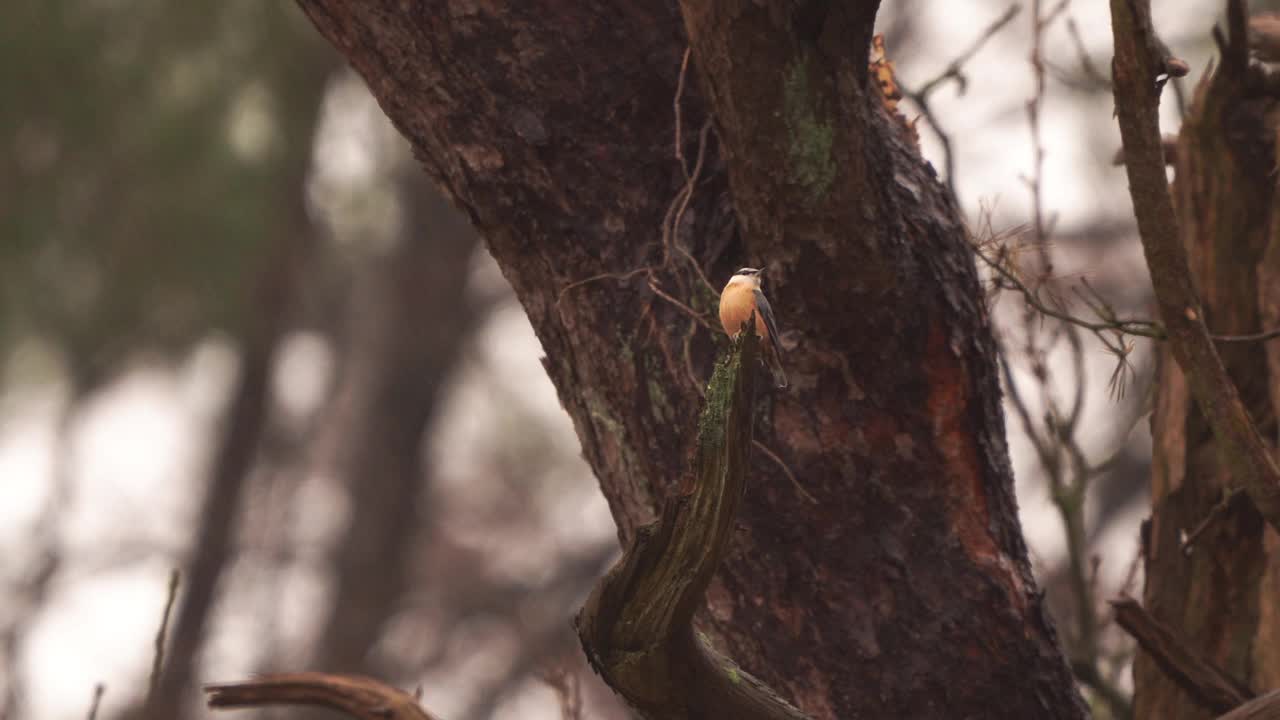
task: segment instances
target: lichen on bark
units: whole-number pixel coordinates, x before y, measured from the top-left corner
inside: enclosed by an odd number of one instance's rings
[[[792,180],[807,189],[812,200],[821,201],[831,188],[835,175],[835,165],[832,155],[834,128],[830,119],[823,113],[821,100],[814,92],[810,77],[812,71],[807,55],[802,54],[791,62],[784,75],[783,99],[788,138],[788,155]]]

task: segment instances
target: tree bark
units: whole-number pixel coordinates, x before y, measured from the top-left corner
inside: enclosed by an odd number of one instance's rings
[[[867,50],[877,3],[686,3],[682,12],[664,3],[374,4],[299,0],[318,28],[351,61],[434,178],[472,219],[519,296],[547,354],[546,366],[627,542],[685,471],[702,384],[720,338],[690,316],[713,308],[716,288],[734,267],[764,265],[794,387],[763,398],[758,437],[779,461],[756,449],[738,537],[713,582],[700,624],[719,649],[813,717],[1081,717],[1085,714],[1029,570],[1016,513],[988,321],[960,215],[867,74]],[[697,71],[676,98],[682,54],[691,41]],[[712,111],[716,132],[699,167],[699,131]],[[672,101],[683,109],[678,148]],[[788,478],[791,473],[815,499],[811,503]]]
[[[1238,454],[1225,445],[1192,390],[1196,367],[1181,366],[1170,347],[1162,350],[1153,423],[1152,516],[1144,538],[1146,578],[1144,604],[1151,615],[1177,632],[1200,658],[1219,667],[1239,685],[1261,693],[1280,684],[1280,618],[1275,611],[1280,579],[1280,544],[1274,529],[1245,497],[1223,501],[1231,490],[1242,485]],[[1212,78],[1202,82],[1179,136],[1173,197],[1180,241],[1185,248],[1206,324],[1214,334],[1247,334],[1278,325],[1275,298],[1278,238],[1275,216],[1274,130],[1268,119],[1280,97],[1247,62],[1243,3],[1233,2],[1229,12],[1231,40],[1222,44],[1223,56]],[[1268,365],[1268,351],[1276,352],[1276,343],[1219,343],[1216,350],[1249,418],[1265,438],[1275,438],[1277,364]],[[1135,664],[1135,717],[1140,718],[1202,719],[1215,715],[1166,674],[1152,658],[1140,653]],[[1199,527],[1193,545],[1184,548],[1186,535]]]

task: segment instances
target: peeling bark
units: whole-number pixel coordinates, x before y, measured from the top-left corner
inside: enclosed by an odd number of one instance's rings
[[[711,311],[719,281],[740,265],[765,266],[794,387],[762,399],[758,435],[818,501],[814,505],[797,492],[782,469],[756,452],[739,532],[698,619],[713,644],[812,717],[1081,717],[1085,714],[1031,575],[1016,515],[990,330],[959,212],[867,79],[867,48],[877,3],[686,3],[683,16],[664,3],[408,3],[395,5],[299,0],[320,31],[351,60],[432,176],[475,223],[523,304],[547,354],[546,364],[627,543],[682,474],[693,438],[691,426],[718,341],[687,313]],[[713,111],[717,139],[674,233],[660,230],[687,178],[674,158],[672,107],[688,24],[697,73],[683,90],[682,155],[697,155],[698,128]]]

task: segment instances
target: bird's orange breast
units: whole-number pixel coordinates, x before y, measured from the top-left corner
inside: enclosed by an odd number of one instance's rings
[[[736,337],[741,331],[742,327],[755,309],[755,300],[754,289],[745,283],[731,283],[722,292],[720,300],[719,313],[723,328],[730,337]],[[762,338],[768,338],[767,328],[761,316],[757,312],[755,322],[757,335]]]

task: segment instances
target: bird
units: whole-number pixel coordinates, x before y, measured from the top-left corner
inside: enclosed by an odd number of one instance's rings
[[[723,328],[730,337],[736,339],[754,310],[755,316],[755,329],[764,346],[764,359],[772,374],[777,387],[786,388],[788,384],[787,376],[782,366],[778,338],[777,326],[772,309],[761,288],[761,269],[745,267],[737,271],[729,280],[720,296],[719,313]]]

